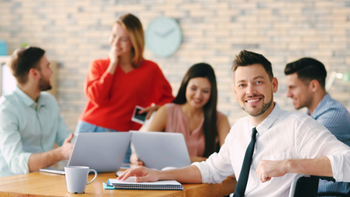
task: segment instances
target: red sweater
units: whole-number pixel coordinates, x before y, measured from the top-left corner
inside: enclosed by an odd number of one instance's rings
[[[111,74],[106,71],[109,65],[110,61],[109,59],[100,59],[92,62],[89,68],[84,85],[85,93],[88,99],[87,104],[79,119],[94,125],[118,131],[138,130],[142,125],[138,123],[131,121],[132,115],[136,105],[143,107],[147,107],[154,103],[157,105],[162,105],[171,102],[174,98],[172,94],[172,89],[169,83],[156,63],[146,60],[143,61],[142,66],[127,73],[126,73],[117,65],[114,75]]]

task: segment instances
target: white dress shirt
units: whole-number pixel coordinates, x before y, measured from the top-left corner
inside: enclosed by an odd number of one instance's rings
[[[350,148],[346,145],[336,139],[324,126],[305,114],[288,112],[280,109],[276,102],[275,107],[269,116],[256,127],[258,132],[251,166],[247,185],[245,195],[250,197],[257,196],[288,196],[291,184],[296,174],[288,173],[281,177],[273,177],[269,182],[262,183],[256,174],[256,170],[261,160],[309,159],[326,156],[330,159],[332,168],[333,176],[337,181],[350,181]],[[237,177],[239,177],[246,149],[251,139],[253,124],[248,116],[237,121],[225,139],[225,143],[221,148],[219,153],[214,153],[204,162],[197,162],[193,164],[197,166],[202,174],[202,183],[220,183],[227,177],[233,174]]]

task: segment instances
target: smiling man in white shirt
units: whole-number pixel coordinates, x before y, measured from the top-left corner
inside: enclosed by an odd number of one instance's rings
[[[273,75],[271,64],[265,57],[259,54],[243,50],[237,55],[232,69],[234,73],[234,93],[241,107],[250,115],[237,121],[226,138],[225,143],[221,148],[219,153],[214,153],[204,162],[194,163],[190,166],[180,169],[165,171],[155,171],[142,167],[128,170],[118,178],[124,180],[131,176],[137,176],[137,181],[151,181],[175,179],[183,183],[220,183],[228,176],[235,174],[236,178],[240,177],[243,162],[248,145],[251,140],[253,127],[257,130],[256,139],[251,164],[245,165],[250,167],[247,171],[248,181],[244,183],[243,192],[233,196],[288,196],[291,184],[296,174],[305,174],[334,177],[338,181],[350,181],[350,172],[350,148],[336,139],[325,127],[305,114],[288,112],[281,109],[273,99],[273,95],[278,89],[278,81]],[[243,181],[238,180],[238,184]]]

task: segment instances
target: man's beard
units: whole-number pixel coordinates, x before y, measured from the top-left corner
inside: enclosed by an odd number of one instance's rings
[[[251,116],[256,117],[261,115],[267,111],[272,104],[273,102],[273,93],[271,96],[271,99],[268,103],[264,104],[263,105],[261,110],[255,113],[251,113],[244,107],[240,107],[245,111]]]
[[[42,76],[39,81],[39,89],[42,91],[44,91],[52,89],[52,88],[51,84],[49,80],[45,80]]]

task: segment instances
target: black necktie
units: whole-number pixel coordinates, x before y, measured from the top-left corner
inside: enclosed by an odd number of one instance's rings
[[[234,197],[244,197],[244,195],[248,179],[250,169],[252,158],[253,153],[256,140],[256,135],[257,131],[255,127],[252,130],[252,135],[250,143],[247,148],[246,151],[240,174],[237,185],[236,186],[234,194]]]

